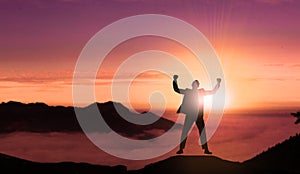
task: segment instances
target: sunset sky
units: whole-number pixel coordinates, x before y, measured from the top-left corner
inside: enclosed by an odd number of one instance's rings
[[[212,1],[208,0],[198,1],[160,0],[109,0],[105,1],[87,0],[57,0],[49,1],[27,0],[0,0],[0,102],[6,102],[11,100],[25,102],[44,102],[51,105],[72,105],[72,78],[77,59],[81,51],[90,38],[105,26],[122,18],[140,14],[160,14],[172,16],[185,21],[194,26],[205,35],[215,49],[221,61],[225,77],[222,84],[226,83],[226,108],[231,109],[239,108],[282,107],[295,107],[300,105],[300,44],[300,1],[294,0],[222,0]],[[147,36],[133,39],[118,46],[107,56],[98,74],[96,86],[97,101],[102,102],[113,100],[107,92],[116,69],[128,56],[146,50],[163,50],[173,54],[188,64],[192,64],[190,52],[175,42],[163,38]],[[155,90],[162,90],[171,102],[167,107],[178,106],[180,99],[172,90],[170,77],[156,72],[146,72],[141,74],[132,83],[130,90],[130,96],[134,104],[138,106],[147,106],[149,94]],[[129,67],[127,72],[118,78],[119,82],[128,80],[126,76],[132,73]],[[183,88],[190,87],[187,83],[183,82],[181,77],[178,82]],[[199,77],[200,81],[207,77]],[[201,70],[202,67],[192,67]],[[163,64],[169,62],[155,62]]]

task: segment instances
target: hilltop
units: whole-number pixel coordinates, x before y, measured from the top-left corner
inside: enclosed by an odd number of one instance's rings
[[[41,163],[33,162],[1,154],[0,155],[0,173],[18,173],[20,174],[25,173],[53,173],[62,174],[83,173],[87,174],[94,173],[103,173],[112,174],[116,173],[120,174],[124,173],[137,174],[168,173],[178,173],[193,174],[197,173],[208,174],[253,174],[253,173],[260,174],[300,174],[300,157],[299,159],[300,151],[300,136],[296,135],[258,155],[257,156],[242,163],[224,160],[214,156],[174,156],[164,160],[148,165],[141,169],[132,171],[127,171],[125,166],[109,166],[93,165],[85,163],[62,162],[60,163]]]

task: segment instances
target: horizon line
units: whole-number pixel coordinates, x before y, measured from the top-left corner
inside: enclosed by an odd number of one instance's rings
[[[300,107],[294,106],[282,106],[282,105],[275,107],[277,106],[268,105],[270,106],[250,107],[238,107],[224,108],[224,112],[230,112],[228,113],[235,112],[241,112],[245,111],[249,113],[257,111],[262,112],[278,111],[276,112],[285,111],[300,111]],[[1,101],[0,105],[5,104],[11,102],[19,103],[27,105],[30,104],[44,104],[50,107],[60,107],[58,106],[65,107],[73,107],[84,108],[96,103],[99,104],[103,104],[111,102],[115,103],[119,103],[125,106],[126,107],[128,107],[128,103],[126,103],[118,101],[114,101],[110,100],[106,101],[97,101],[88,104],[86,103],[82,106],[75,106],[72,104],[56,104],[49,102],[50,103],[38,101],[28,102],[12,100],[8,100],[10,101]],[[137,108],[129,108],[127,109],[132,109],[140,111],[141,110],[149,110],[149,108],[143,107],[139,107]],[[166,111],[169,110],[169,111],[173,110],[177,110],[178,107],[169,107],[165,109]],[[153,110],[162,110],[158,108]],[[275,103],[278,105],[281,103]]]

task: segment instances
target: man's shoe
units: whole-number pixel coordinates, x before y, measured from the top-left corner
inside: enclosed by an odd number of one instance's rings
[[[212,152],[211,152],[207,149],[203,152],[206,154],[212,154]]]
[[[181,149],[177,151],[176,154],[182,154],[183,152],[183,150]]]

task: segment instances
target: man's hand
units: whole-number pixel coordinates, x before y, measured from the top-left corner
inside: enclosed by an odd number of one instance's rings
[[[174,75],[173,78],[174,81],[177,81],[178,77],[178,75]]]

